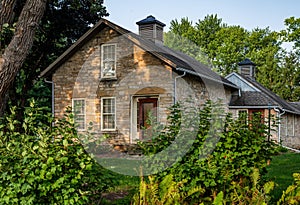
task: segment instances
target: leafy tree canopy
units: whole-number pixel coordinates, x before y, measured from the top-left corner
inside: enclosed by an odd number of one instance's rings
[[[237,63],[247,58],[251,59],[257,66],[256,80],[285,99],[291,101],[299,101],[300,99],[298,92],[300,88],[300,70],[299,66],[300,48],[300,20],[293,17],[285,20],[286,29],[278,32],[270,30],[269,28],[256,28],[250,31],[238,25],[228,25],[221,20],[217,15],[208,15],[202,20],[200,20],[195,24],[187,18],[183,18],[179,21],[176,19],[171,22],[170,30],[165,36],[165,44],[170,47],[181,51],[203,62],[201,59],[209,59],[212,64],[213,69],[223,76],[225,76],[232,72],[236,72],[238,67]],[[285,42],[294,42],[294,50],[289,52],[281,45]],[[200,57],[195,54],[195,50],[201,51]],[[175,35],[185,39],[182,39],[173,35]]]
[[[81,36],[94,24],[103,16],[108,16],[106,9],[103,5],[103,0],[96,1],[92,0],[52,0],[47,2],[45,13],[38,28],[37,29],[33,45],[30,53],[27,57],[25,62],[12,86],[9,94],[11,102],[19,106],[24,106],[29,96],[30,91],[33,87],[36,80],[40,72],[44,69]],[[1,30],[1,50],[5,49],[14,34],[14,27],[22,10],[26,0],[17,0],[13,10],[13,21],[6,23],[6,28]]]

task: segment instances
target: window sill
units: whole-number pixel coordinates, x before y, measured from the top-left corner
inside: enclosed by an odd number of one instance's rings
[[[106,78],[103,77],[99,79],[101,80],[99,81],[117,81],[117,77],[104,77]]]
[[[117,135],[118,131],[116,130],[101,130],[101,133],[106,134],[116,133]]]

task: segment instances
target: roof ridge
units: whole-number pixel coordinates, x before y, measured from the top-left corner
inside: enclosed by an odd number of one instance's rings
[[[209,79],[219,83],[223,83],[229,86],[236,88],[236,86],[212,70],[207,66],[188,55],[184,53],[176,51],[175,50],[163,45],[156,44],[150,40],[143,38],[143,37],[107,20],[108,19],[101,18],[97,23],[82,36],[71,46],[42,72],[41,71],[40,77],[44,77],[47,76],[60,65],[66,60],[82,46],[97,33],[97,31],[101,30],[101,26],[105,25],[110,27],[122,35],[124,35],[130,40],[134,43],[157,57],[174,68],[180,67],[196,73],[201,77]]]
[[[283,108],[287,111],[292,112],[297,112],[295,113],[300,114],[300,110],[295,107],[285,100],[283,99],[278,95],[269,89],[264,86],[260,83],[254,79],[253,78],[245,77],[242,76],[243,78],[249,82],[254,84],[255,87],[258,87],[258,89],[270,98],[279,104]]]

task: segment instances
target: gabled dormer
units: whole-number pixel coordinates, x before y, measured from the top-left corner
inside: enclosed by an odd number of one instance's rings
[[[225,77],[226,79],[234,84],[238,87],[239,87],[240,91],[245,91],[256,92],[260,92],[260,90],[253,85],[253,82],[246,79],[245,80],[245,76],[242,75],[234,72]]]

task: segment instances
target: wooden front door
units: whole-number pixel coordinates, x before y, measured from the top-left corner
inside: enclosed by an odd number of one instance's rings
[[[137,121],[138,124],[137,127],[139,133],[139,137],[140,139],[144,139],[146,136],[151,134],[150,131],[151,125],[149,124],[150,116],[155,122],[157,119],[157,98],[143,98],[141,99],[138,100],[137,110],[138,108],[137,115],[138,118]]]

